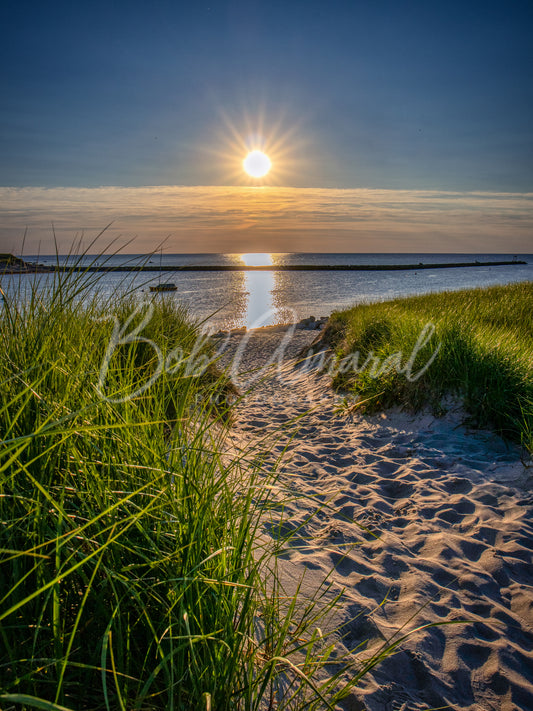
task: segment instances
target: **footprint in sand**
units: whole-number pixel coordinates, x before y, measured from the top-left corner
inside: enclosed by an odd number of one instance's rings
[[[386,481],[381,483],[380,487],[384,496],[389,499],[400,499],[409,498],[413,491],[414,487],[410,484],[405,483],[400,480],[393,480],[391,481]]]

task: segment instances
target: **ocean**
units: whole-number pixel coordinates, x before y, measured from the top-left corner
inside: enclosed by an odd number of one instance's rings
[[[117,290],[138,295],[139,299],[160,298],[177,300],[186,304],[192,314],[204,322],[205,330],[215,330],[291,323],[312,315],[318,318],[354,305],[416,294],[533,280],[533,255],[517,255],[526,265],[494,266],[442,269],[425,269],[410,271],[334,271],[190,272],[100,273],[93,288],[103,300],[110,299]],[[85,255],[80,263],[114,266],[126,264],[148,264],[153,267],[162,266],[246,264],[252,265],[285,264],[317,264],[326,265],[349,264],[434,264],[446,262],[463,262],[512,260],[515,255],[489,254],[392,254],[287,253],[283,254],[192,254],[116,255],[109,257]],[[0,283],[7,295],[11,289],[24,288],[36,280],[41,287],[50,282],[52,275],[3,275]],[[73,263],[74,257],[24,254],[24,260],[47,265]],[[154,295],[149,290],[149,285],[161,282],[175,282],[178,291]]]

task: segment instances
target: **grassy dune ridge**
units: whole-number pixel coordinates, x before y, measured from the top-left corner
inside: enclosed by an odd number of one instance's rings
[[[102,361],[115,324],[95,303],[85,305],[66,287],[47,295],[14,304],[7,301],[2,316],[2,401],[0,421],[3,443],[0,464],[1,608],[2,644],[9,658],[1,673],[3,691],[25,693],[76,708],[192,708],[204,694],[211,694],[215,707],[225,707],[220,693],[226,696],[250,683],[240,659],[247,656],[247,637],[253,606],[246,604],[246,591],[253,584],[256,570],[250,559],[250,495],[238,496],[234,474],[221,461],[217,451],[217,434],[211,423],[221,414],[212,410],[210,396],[228,387],[210,368],[200,377],[186,377],[184,363],[174,373],[162,372],[143,393],[130,399],[158,369],[158,355],[147,340],[117,345],[101,386],[108,401],[97,393]],[[177,342],[187,355],[199,334],[180,309],[158,302],[142,336],[155,342],[165,357]],[[123,323],[133,310],[125,300],[116,307],[114,315]],[[141,313],[130,322],[131,332],[142,318]]]
[[[321,341],[335,350],[334,386],[348,389],[357,396],[361,407],[370,411],[397,405],[417,409],[429,403],[438,412],[442,407],[442,398],[449,394],[460,396],[476,425],[493,427],[504,436],[522,442],[532,452],[533,445],[533,283],[526,282],[511,285],[424,295],[359,306],[332,315]],[[407,374],[405,368],[413,352],[415,357]],[[420,337],[426,327],[425,337]]]

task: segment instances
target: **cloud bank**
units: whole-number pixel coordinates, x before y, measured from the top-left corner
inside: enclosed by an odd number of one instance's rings
[[[54,188],[0,188],[0,251],[20,252],[25,231],[27,232],[24,250],[25,254],[54,253],[54,231],[60,253],[69,251],[76,237],[82,236],[85,244],[108,224],[113,223],[96,247],[101,250],[113,237],[131,253],[150,252],[165,240],[165,252],[287,252],[291,251],[340,252],[442,252],[530,253],[533,245],[533,193],[450,192],[366,189],[331,189],[276,187],[214,187],[151,186],[145,187]]]

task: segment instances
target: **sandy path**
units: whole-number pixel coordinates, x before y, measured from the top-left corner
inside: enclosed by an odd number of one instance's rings
[[[257,376],[258,370],[279,350],[270,376],[260,378],[241,404],[232,436],[240,446],[256,442],[274,458],[286,448],[281,467],[286,505],[283,525],[301,529],[280,564],[285,585],[290,590],[305,572],[308,587],[317,586],[331,570],[332,593],[345,591],[335,621],[342,630],[341,651],[349,651],[368,638],[371,651],[401,628],[402,634],[427,623],[466,618],[467,624],[435,627],[413,634],[395,655],[380,664],[343,705],[344,710],[361,708],[359,701],[370,711],[404,711],[442,707],[472,711],[533,709],[533,517],[532,472],[521,464],[518,451],[490,433],[469,431],[463,424],[459,407],[438,420],[430,415],[408,416],[397,412],[367,419],[344,412],[326,377],[306,371],[293,357],[314,339],[314,332],[270,330],[230,336],[224,343],[222,361],[233,368],[234,378],[243,391]],[[311,521],[307,521],[310,510],[328,502]],[[289,438],[297,426],[298,437]],[[388,593],[388,602],[379,605]]]

